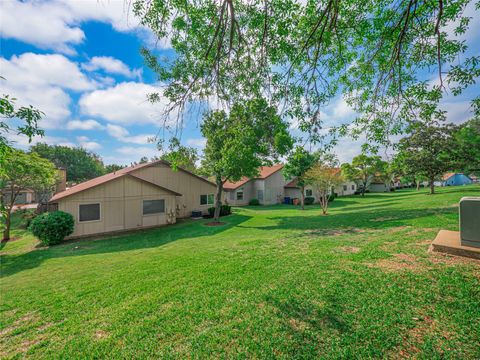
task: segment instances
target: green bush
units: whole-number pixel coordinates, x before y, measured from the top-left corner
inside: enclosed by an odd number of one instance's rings
[[[231,206],[226,204],[222,204],[224,205],[221,205],[220,214],[220,216],[224,216],[232,214],[231,213]],[[209,208],[208,209],[209,214],[212,218],[214,216],[215,208],[216,207],[211,207]]]
[[[333,202],[335,198],[335,194],[330,194],[328,200],[328,202]]]
[[[249,201],[249,205],[255,206],[260,205],[259,200],[254,198]]]
[[[45,245],[52,245],[60,243],[64,238],[72,233],[74,229],[74,219],[71,214],[60,211],[53,212],[44,213],[34,218],[31,223],[30,229],[35,236]]]
[[[315,197],[305,197],[304,202],[305,205],[311,205],[313,204],[315,199],[313,198]]]

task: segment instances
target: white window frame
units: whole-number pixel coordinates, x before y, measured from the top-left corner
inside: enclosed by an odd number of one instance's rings
[[[162,199],[142,199],[142,216],[157,216],[162,214],[166,214],[166,199],[164,198],[160,198]],[[162,212],[152,213],[148,214],[144,214],[144,202],[147,201],[159,201],[162,200],[164,201],[164,211]]]
[[[204,206],[213,205],[215,204],[215,195],[214,193],[211,193],[207,194],[200,194],[200,206]],[[201,201],[202,196],[206,196],[207,197],[207,201],[206,204],[202,204]],[[209,203],[209,196],[212,196],[213,198],[213,202]]]
[[[102,204],[99,202],[85,202],[83,203],[79,203],[78,206],[78,223],[89,223],[98,222],[102,221]],[[85,220],[81,221],[80,218],[80,206],[83,205],[95,205],[98,204],[99,206],[99,219],[97,220]]]

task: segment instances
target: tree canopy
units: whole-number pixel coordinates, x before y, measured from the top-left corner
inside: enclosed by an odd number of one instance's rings
[[[316,195],[322,210],[322,215],[327,215],[329,199],[333,194],[332,190],[344,181],[341,173],[338,169],[338,159],[332,154],[324,154],[319,157],[316,163],[305,173],[305,183],[311,185],[313,190]]]
[[[103,175],[105,171],[103,163],[99,155],[88,151],[80,147],[71,148],[71,147],[56,145],[49,145],[45,143],[38,143],[30,148],[30,152],[35,152],[43,158],[48,159],[58,167],[66,170],[67,181],[76,183],[91,179],[98,176]]]
[[[318,152],[312,153],[308,151],[301,146],[297,146],[289,155],[283,169],[283,174],[285,178],[290,179],[295,178],[298,186],[300,187],[301,193],[301,208],[304,209],[305,193],[304,195],[305,183],[305,175],[319,159],[320,155]]]
[[[366,134],[369,144],[389,143],[389,136],[407,130],[410,123],[445,117],[439,103],[448,87],[455,96],[475,82],[480,73],[480,57],[468,55],[468,43],[458,38],[468,30],[470,19],[464,14],[467,7],[473,7],[473,0],[432,1],[416,0],[356,0],[345,2],[334,0],[309,1],[281,0],[233,0],[185,2],[170,0],[133,0],[133,10],[161,41],[169,41],[176,54],[172,59],[158,58],[154,52],[143,49],[146,61],[165,85],[164,93],[150,94],[150,100],[157,101],[163,96],[169,100],[163,115],[181,115],[192,110],[192,105],[216,98],[219,105],[228,108],[235,102],[260,96],[267,96],[269,104],[277,106],[281,109],[281,115],[298,122],[300,129],[309,133],[310,140],[319,141],[325,134],[320,130],[326,127],[321,110],[336,94],[343,93],[347,101],[360,115],[352,124],[336,124],[328,127],[332,133],[357,135]],[[480,97],[471,99],[478,113]],[[436,74],[432,82],[431,72]]]
[[[196,149],[192,147],[181,145],[179,140],[175,138],[170,144],[169,151],[162,154],[161,159],[169,162],[174,170],[180,167],[191,172],[196,173],[197,171],[197,164],[196,164],[199,159],[198,153]]]
[[[42,158],[36,153],[26,153],[22,151],[13,149],[6,154],[5,162],[3,165],[3,171],[0,175],[0,182],[1,188],[9,194],[6,198],[0,197],[2,214],[1,216],[4,229],[3,239],[8,241],[10,233],[10,220],[12,208],[19,193],[23,190],[28,189],[39,192],[47,192],[52,190],[57,180],[57,172],[54,165],[49,161]]]
[[[400,140],[398,146],[398,152],[397,157],[402,161],[408,172],[423,176],[428,179],[430,187],[431,194],[434,194],[434,182],[440,178],[444,173],[452,169],[455,164],[453,154],[456,145],[453,136],[456,127],[450,124],[439,126],[435,125],[417,126],[413,129],[411,135]]]
[[[259,167],[268,163],[279,155],[284,155],[291,149],[293,141],[288,133],[288,125],[278,116],[274,107],[268,105],[264,99],[254,99],[246,102],[234,104],[229,115],[224,111],[214,111],[207,114],[201,126],[201,133],[207,140],[202,161],[202,167],[205,172],[214,177],[217,186],[215,219],[218,220],[223,184],[227,181],[235,182],[244,177],[257,177]]]
[[[365,154],[360,154],[352,159],[351,164],[347,163],[342,164],[341,168],[343,176],[348,179],[355,182],[360,185],[360,190],[363,197],[369,185],[377,173],[382,170],[382,159],[378,156],[369,156]]]

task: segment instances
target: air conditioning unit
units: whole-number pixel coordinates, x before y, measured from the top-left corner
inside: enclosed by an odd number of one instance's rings
[[[480,197],[463,197],[460,201],[460,229],[461,245],[465,246],[476,247],[480,248]]]

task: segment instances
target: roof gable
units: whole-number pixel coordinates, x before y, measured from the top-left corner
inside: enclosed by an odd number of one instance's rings
[[[224,183],[223,188],[226,190],[233,190],[245,184],[251,180],[264,180],[277,172],[283,168],[285,166],[282,164],[276,164],[272,166],[263,166],[259,168],[259,176],[252,178],[244,177],[240,180],[235,182],[232,182],[228,181]]]
[[[147,182],[173,194],[182,195],[174,191],[151,182],[138,176],[133,175],[137,170],[152,166],[159,164],[170,166],[169,162],[162,160],[158,160],[149,163],[145,163],[121,169],[78,184],[64,191],[55,194],[50,200],[50,202],[58,201],[58,200],[86,190],[106,183],[127,175],[129,175],[138,180]],[[179,167],[178,170],[200,179],[214,186],[214,184],[207,180],[184,169]]]

